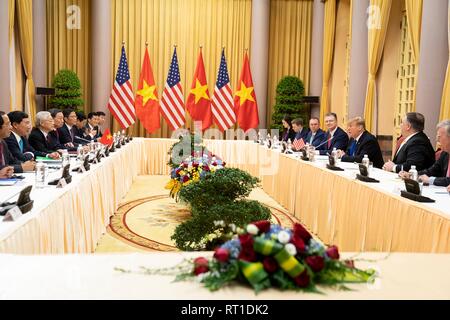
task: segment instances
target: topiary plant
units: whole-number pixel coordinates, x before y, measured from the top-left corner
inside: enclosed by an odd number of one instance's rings
[[[214,205],[205,209],[198,210],[198,209],[193,210],[193,218],[177,226],[174,233],[171,238],[175,241],[177,247],[182,250],[213,250],[216,246],[228,241],[231,235],[225,231],[224,225],[234,224],[237,227],[243,227],[252,222],[262,220],[266,220],[270,219],[270,210],[265,206],[256,201],[240,200],[241,201],[228,202]],[[223,226],[217,225],[217,221],[223,222]]]
[[[276,90],[276,103],[274,107],[274,111],[272,117],[272,121],[271,128],[280,130],[280,135],[284,129],[281,123],[284,116],[288,115],[291,120],[298,118],[302,118],[305,124],[307,124],[309,120],[309,111],[303,102],[305,91],[303,82],[297,77],[293,76],[287,76],[282,78],[278,84]]]
[[[215,173],[204,179],[188,185],[181,189],[179,195],[179,199],[190,204],[194,214],[199,211],[205,210],[216,204],[221,204],[234,201],[237,199],[242,199],[248,196],[252,190],[257,186],[259,182],[258,178],[252,176],[248,173],[242,170],[235,168],[225,168],[216,171]]]
[[[83,106],[84,102],[82,98],[81,88],[81,84],[79,79],[76,73],[70,70],[62,69],[55,76],[53,80],[53,86],[55,89],[55,95],[49,99],[49,104],[51,107],[61,109],[72,108],[75,110],[80,109],[77,107]]]

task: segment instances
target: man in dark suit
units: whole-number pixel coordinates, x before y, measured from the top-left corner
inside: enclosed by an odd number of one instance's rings
[[[348,132],[351,138],[348,147],[346,151],[338,150],[338,154],[343,162],[354,162],[361,163],[364,156],[366,154],[372,163],[373,161],[373,166],[381,169],[384,163],[380,147],[376,138],[370,133],[366,131],[364,118],[356,117],[348,121]]]
[[[442,151],[439,158],[430,168],[420,171],[419,172],[420,178],[422,182],[427,183],[431,185],[441,186],[445,187],[450,185],[450,159],[449,155],[450,151],[450,120],[445,120],[438,124],[437,137],[437,141],[441,144]]]
[[[337,115],[334,113],[329,113],[325,115],[325,125],[327,126],[326,139],[327,143],[325,143],[325,148],[319,151],[321,155],[331,154],[332,151],[335,147],[337,150],[346,150],[347,148],[349,139],[347,133],[338,126]]]
[[[63,112],[64,122],[61,127],[57,129],[59,136],[60,143],[64,145],[69,148],[77,148],[78,144],[75,140],[78,130],[76,130],[76,126],[77,118],[75,111],[72,109],[65,109]]]
[[[41,111],[36,114],[35,126],[32,130],[28,139],[30,144],[35,150],[40,151],[46,153],[53,153],[57,151],[61,153],[64,148],[50,133],[50,132],[55,131],[54,120],[49,111]]]
[[[306,137],[308,133],[308,128],[304,127],[303,126],[303,119],[299,118],[295,118],[297,119],[292,120],[291,125],[292,123],[292,128],[296,134],[294,139],[298,139],[297,140],[303,139],[306,144]]]
[[[31,131],[32,127],[31,122],[27,114],[21,111],[13,111],[8,114],[12,127],[12,131],[9,137],[8,136],[5,140],[12,155],[17,159],[23,162],[34,160],[37,156],[44,157],[48,157],[54,159],[58,159],[59,155],[57,152],[53,153],[47,153],[35,150],[29,143],[27,138]]]
[[[102,127],[105,123],[106,119],[106,115],[103,111],[99,111],[97,112],[98,120],[98,133],[97,133],[99,138],[101,138],[103,136]]]
[[[0,111],[0,118],[1,116],[0,125],[0,168],[7,166],[13,166],[14,172],[21,173],[25,171],[33,171],[35,168],[35,164],[33,161],[29,161],[23,162],[15,158],[11,153],[4,139],[10,136],[11,132],[11,126],[9,118],[3,111]]]
[[[316,150],[325,149],[325,145],[326,135],[324,131],[320,129],[320,122],[319,118],[315,117],[312,117],[309,122],[309,126],[310,130],[307,135],[306,138],[305,143],[312,145],[318,149]]]
[[[411,165],[415,165],[417,170],[420,171],[429,168],[434,164],[435,160],[434,150],[428,137],[423,133],[425,122],[424,116],[422,114],[414,112],[410,112],[403,118],[401,126],[401,134],[405,138],[399,147],[392,161],[389,161],[384,164],[383,169],[387,171],[399,173],[401,171],[410,171]]]
[[[87,133],[87,139],[96,141],[97,138],[99,138],[98,132],[99,128],[98,126],[99,122],[99,117],[96,112],[89,112],[86,127],[85,129]]]

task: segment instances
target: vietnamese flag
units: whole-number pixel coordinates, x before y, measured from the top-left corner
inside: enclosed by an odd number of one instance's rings
[[[238,124],[245,132],[252,128],[257,128],[259,124],[259,119],[258,110],[252,77],[250,67],[248,55],[249,54],[245,53],[243,67],[241,71],[240,79],[237,85],[237,90],[235,94],[234,103],[234,110],[236,114]]]
[[[140,77],[139,84],[136,96],[135,103],[136,114],[146,130],[150,133],[152,133],[160,128],[160,109],[156,86],[155,83],[147,47],[146,49]]]
[[[113,144],[113,137],[110,132],[109,128],[107,128],[102,136],[99,141],[101,143],[104,145],[108,145],[109,146]]]
[[[210,127],[212,123],[212,116],[211,103],[207,84],[205,71],[203,59],[201,49],[199,54],[191,88],[186,103],[186,107],[194,121],[202,121],[202,131]]]

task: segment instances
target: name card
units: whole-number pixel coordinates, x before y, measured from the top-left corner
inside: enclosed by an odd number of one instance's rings
[[[22,213],[18,206],[14,206],[14,207],[7,211],[7,212],[4,217],[3,221],[15,221],[19,219],[22,215]]]

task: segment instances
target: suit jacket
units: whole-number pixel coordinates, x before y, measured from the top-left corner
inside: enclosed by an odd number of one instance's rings
[[[14,157],[11,153],[6,142],[4,140],[0,140],[0,142],[3,146],[3,154],[5,165],[6,166],[11,166],[14,168],[14,172],[17,173],[21,173],[23,172],[22,165],[21,167],[22,162]]]
[[[296,135],[295,131],[291,128],[288,129],[283,132],[282,138],[283,139],[281,140],[286,142],[290,139],[292,143],[294,140]]]
[[[346,150],[348,145],[349,139],[348,134],[343,130],[339,127],[337,127],[333,137],[330,142],[330,147],[328,147],[328,143],[324,143],[324,149],[320,150],[320,154],[325,156],[328,152],[330,155],[332,151],[335,147],[337,150]],[[329,133],[327,130],[326,135],[326,139],[328,139]]]
[[[77,149],[77,147],[68,147],[64,145],[65,144],[61,142],[61,139],[65,139],[64,138],[58,130],[66,126],[64,124],[64,126],[56,130],[51,131],[49,134],[50,138],[52,141],[52,143],[57,150],[62,149],[66,149],[69,151],[76,151]],[[67,143],[72,141],[67,141],[69,142],[64,142]],[[68,138],[71,139],[71,138],[72,137]]]
[[[28,139],[28,140],[30,144],[35,150],[46,153],[52,153],[60,149],[60,145],[51,134],[48,135],[49,138],[47,140],[41,130],[37,128],[33,128]]]
[[[309,131],[309,129],[305,127],[303,127],[303,128],[300,132],[296,133],[294,140],[295,139],[299,139],[297,140],[303,139],[306,144],[306,138]]]
[[[89,135],[86,136],[87,141],[88,140],[92,140],[96,141],[99,136],[99,127],[97,126],[95,126],[94,129],[97,130],[97,134],[93,137]],[[85,129],[88,133],[91,129],[91,128],[88,122],[84,128],[84,131]]]
[[[17,140],[14,134],[12,132],[11,135],[7,138],[5,140],[12,155],[17,159],[23,162],[29,161],[38,156],[44,157],[48,154],[47,153],[38,151],[33,148],[29,143],[28,139],[24,137],[20,137],[23,143],[23,152],[21,151]],[[33,154],[34,156],[30,155]]]
[[[436,177],[433,184],[437,186],[442,186],[447,187],[450,183],[450,177],[445,176],[447,175],[449,160],[449,154],[446,152],[441,152],[440,158],[429,168],[421,171],[419,171],[419,175],[423,175],[424,174],[430,177]]]
[[[366,153],[369,158],[373,163],[374,167],[379,168],[383,167],[384,163],[380,147],[376,138],[372,134],[365,130],[357,142],[354,157],[350,155],[350,148],[354,141],[356,142],[353,138],[350,139],[346,153],[342,158],[342,161],[347,162],[354,162],[361,163],[363,158]]]
[[[423,132],[419,132],[409,139],[400,149],[394,157],[393,161],[396,165],[396,172],[400,172],[403,165],[403,171],[409,171],[411,166],[411,165],[415,165],[417,170],[420,171],[430,167],[434,164],[435,160],[435,153],[433,148],[428,138]]]
[[[309,131],[306,137],[305,143],[309,143],[315,147],[317,148],[320,144],[321,146],[316,150],[323,150],[327,147],[326,146],[325,144],[321,144],[326,140],[326,134],[323,130],[319,129],[316,133],[311,144],[310,142],[312,135],[312,131]]]
[[[79,147],[78,146],[78,142],[75,136],[77,136],[78,130],[75,125],[72,127],[73,133],[73,138],[66,124],[65,124],[60,128],[58,128],[59,140],[62,145],[64,145],[67,143],[73,143],[75,148]],[[73,148],[69,148],[67,149],[71,149]]]

